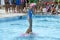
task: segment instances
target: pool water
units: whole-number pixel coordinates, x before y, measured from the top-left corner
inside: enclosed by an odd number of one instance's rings
[[[33,27],[32,30],[33,28],[33,33],[35,33],[35,34],[28,36],[21,36],[21,34],[24,34],[28,28],[29,24],[27,19],[25,15],[22,19],[15,20],[13,21],[1,22],[0,25],[0,40],[60,40],[60,16],[33,16]]]

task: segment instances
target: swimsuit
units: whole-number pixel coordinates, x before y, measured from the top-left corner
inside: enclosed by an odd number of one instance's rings
[[[32,16],[33,10],[31,9],[29,9],[28,14],[29,18],[31,18],[32,20]]]

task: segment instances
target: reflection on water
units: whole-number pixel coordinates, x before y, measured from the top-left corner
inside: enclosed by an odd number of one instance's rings
[[[15,38],[14,40],[35,40],[36,36],[37,35],[31,34],[27,36],[20,36]]]
[[[15,38],[14,40],[60,40],[60,38],[48,37],[44,36],[46,37],[43,36],[31,35],[27,36],[20,36]]]

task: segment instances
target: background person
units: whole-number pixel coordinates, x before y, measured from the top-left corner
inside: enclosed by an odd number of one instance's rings
[[[10,12],[10,5],[9,0],[4,0],[5,4],[5,10],[7,14],[9,10]]]
[[[12,0],[12,12],[15,13],[16,11],[15,12],[16,4],[16,0]]]
[[[16,5],[17,13],[20,13],[21,1],[22,0],[16,0]]]

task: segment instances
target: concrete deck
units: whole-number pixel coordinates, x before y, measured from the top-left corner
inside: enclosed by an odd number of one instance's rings
[[[16,13],[14,14],[0,14],[0,18],[11,17],[19,16],[23,16],[27,14],[19,13],[18,14]]]
[[[10,17],[21,16],[25,16],[27,14],[23,13],[10,13],[6,14],[5,11],[6,10],[1,10],[0,8],[0,18]]]
[[[0,9],[0,18],[12,17],[20,16],[24,16],[28,14],[26,13],[11,13],[13,12],[6,14],[4,9]],[[57,15],[60,16],[60,14]]]

